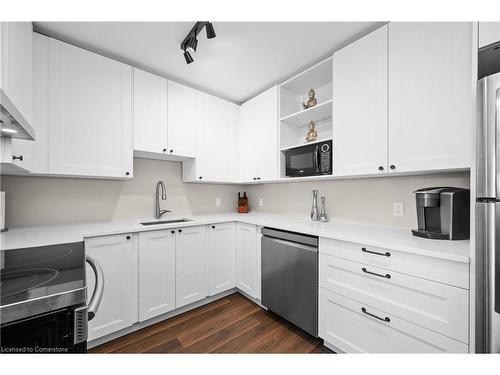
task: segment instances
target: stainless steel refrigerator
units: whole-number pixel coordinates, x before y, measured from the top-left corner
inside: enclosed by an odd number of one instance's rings
[[[500,72],[486,77],[479,81],[477,94],[478,100],[477,149],[476,220],[476,286],[477,297],[476,322],[476,338],[477,348],[479,352],[500,353]]]

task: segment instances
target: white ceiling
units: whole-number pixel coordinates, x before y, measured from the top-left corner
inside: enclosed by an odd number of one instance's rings
[[[207,40],[204,29],[200,34],[197,52],[194,56],[194,63],[186,65],[180,49],[180,44],[195,22],[35,22],[34,27],[36,31],[116,59],[240,104],[274,84],[279,83],[308,66],[327,57],[340,48],[383,24],[379,22],[213,22],[217,36],[215,39]]]

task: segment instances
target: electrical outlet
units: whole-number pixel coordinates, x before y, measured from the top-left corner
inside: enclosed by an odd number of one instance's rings
[[[215,206],[217,207],[221,207],[221,198],[216,198],[215,202]]]
[[[259,198],[259,202],[258,203],[259,207],[263,207],[264,205],[264,200],[263,198]]]
[[[403,208],[403,202],[393,202],[392,205],[393,212],[393,216],[403,216],[404,213]]]

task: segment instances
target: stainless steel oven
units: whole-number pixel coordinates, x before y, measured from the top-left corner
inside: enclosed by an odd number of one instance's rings
[[[286,167],[286,176],[291,177],[323,175],[332,174],[332,140],[327,141],[318,142],[289,149],[285,151]]]
[[[101,269],[92,257],[86,256],[83,242],[61,244],[18,249],[0,250],[0,353],[86,353],[87,331],[87,322],[95,316],[103,293],[104,277]],[[89,263],[96,276],[96,288],[87,306],[86,297],[85,262]]]

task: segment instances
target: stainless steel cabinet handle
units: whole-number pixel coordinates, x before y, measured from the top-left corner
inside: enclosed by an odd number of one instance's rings
[[[363,247],[362,249],[361,247],[362,252],[369,253],[371,254],[383,256],[389,257],[392,255],[389,252],[381,253],[368,250],[367,249]]]
[[[370,313],[364,307],[360,310],[365,314],[369,316],[377,319],[382,321],[389,322],[390,322],[390,318],[388,317],[382,318],[374,314]]]
[[[385,275],[369,271],[367,269],[363,267],[362,270],[365,273],[389,279],[391,278],[391,275],[389,274],[385,274]]]
[[[95,275],[95,286],[93,294],[88,304],[88,321],[92,320],[95,316],[100,304],[102,297],[104,289],[104,274],[101,267],[95,260],[92,256],[86,254],[86,261],[91,267]]]

